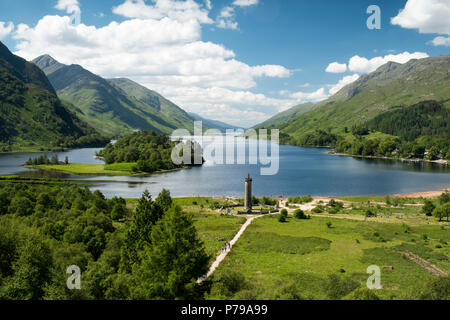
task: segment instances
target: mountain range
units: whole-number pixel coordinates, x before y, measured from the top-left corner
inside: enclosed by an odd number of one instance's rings
[[[346,86],[330,98],[311,107],[309,111],[295,114],[296,107],[272,118],[257,127],[278,128],[284,135],[288,135],[288,143],[301,144],[302,137],[313,134],[319,130],[335,134],[340,134],[346,132],[355,126],[362,125],[379,115],[384,113],[395,107],[407,107],[423,101],[444,101],[444,106],[449,108],[450,88],[450,55],[416,59],[403,64],[391,62],[381,66],[375,71],[361,77],[356,81]],[[286,113],[294,116],[285,116]]]
[[[43,55],[32,61],[44,71],[61,100],[65,101],[80,118],[95,127],[102,133],[111,137],[122,136],[137,130],[150,130],[160,133],[170,134],[174,129],[185,128],[192,131],[193,127],[193,119],[183,110],[176,105],[159,94],[140,85],[128,79],[105,79],[75,64],[69,65],[62,64],[48,55]]]
[[[13,54],[4,44],[0,42],[0,151],[21,150],[30,150],[54,148],[88,146],[102,146],[107,140],[101,136],[90,126],[80,119],[59,100],[52,85],[44,73],[35,65]]]
[[[235,130],[240,129],[245,129],[243,128],[234,126],[227,123],[221,121],[208,119],[204,118],[197,114],[193,113],[188,113],[190,117],[194,119],[196,121],[202,121],[204,127],[205,126],[211,128],[216,129],[224,133],[225,133],[227,129]]]

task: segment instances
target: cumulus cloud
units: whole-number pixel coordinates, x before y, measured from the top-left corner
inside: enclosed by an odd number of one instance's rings
[[[433,45],[438,46],[450,46],[450,37],[446,37],[441,36],[434,38],[431,42]]]
[[[347,71],[347,65],[345,64],[341,64],[337,62],[332,62],[334,63],[330,63],[326,69],[326,72],[331,73],[343,73]]]
[[[226,29],[232,29],[237,30],[238,28],[238,24],[235,20],[236,17],[235,14],[234,8],[230,6],[225,6],[221,11],[217,18],[217,25],[219,28]]]
[[[379,67],[388,62],[395,62],[403,64],[407,62],[412,59],[420,59],[425,58],[430,56],[426,53],[420,52],[416,52],[412,53],[404,52],[396,55],[391,54],[383,57],[381,56],[370,59],[356,55],[352,57],[349,61],[348,67],[350,71],[354,72],[365,73],[369,73],[375,71]]]
[[[408,0],[404,8],[400,10],[399,14],[391,19],[391,23],[409,29],[417,29],[420,33],[429,34],[435,34],[450,35],[450,1],[446,0]],[[431,43],[437,46],[442,45],[448,46],[449,41],[447,37],[436,37]]]
[[[288,93],[287,91],[283,90],[279,92],[282,95],[289,95],[291,98],[296,100],[296,103],[313,102],[318,102],[326,99],[335,94],[347,85],[359,79],[361,77],[357,74],[352,74],[354,75],[345,76],[341,79],[336,84],[330,85],[325,86],[327,87],[322,87],[317,90],[313,92],[303,92],[303,91],[292,93]]]
[[[249,6],[255,5],[258,4],[259,0],[235,0],[232,5],[244,7]]]
[[[427,33],[450,34],[450,1],[446,0],[408,0],[404,8],[400,10],[399,14],[391,19],[391,24],[402,26],[400,27],[411,29],[418,29],[420,33]]]
[[[68,16],[43,16],[34,27],[20,23],[13,35],[17,42],[15,53],[29,60],[43,54],[49,54],[61,62],[67,64],[79,64],[89,70],[106,78],[126,77],[131,79],[161,93],[185,109],[202,114],[213,113],[217,103],[226,104],[230,108],[255,113],[254,108],[277,109],[294,103],[294,99],[275,99],[259,93],[252,92],[256,85],[256,80],[261,77],[289,77],[293,72],[282,66],[269,64],[252,66],[236,59],[235,53],[222,45],[202,40],[202,23],[209,23],[207,19],[208,10],[200,6],[187,5],[181,6],[180,1],[158,0],[151,6],[142,1],[126,1],[112,10],[128,18],[121,22],[113,22],[101,27],[82,24],[72,25]],[[181,18],[183,9],[190,14],[190,18]],[[143,6],[141,12],[135,11],[133,6]],[[235,121],[243,121],[237,115]],[[201,15],[204,10],[207,15]]]
[[[14,24],[11,22],[6,23],[1,21],[0,22],[0,40],[2,40],[4,39],[11,34],[14,29]]]
[[[153,0],[153,5],[146,4],[144,0],[127,0],[119,6],[113,8],[113,13],[129,18],[150,19],[160,19],[166,17],[178,21],[186,21],[195,20],[200,23],[211,24],[214,22],[208,16],[211,5],[210,1],[206,1],[205,4],[206,8],[204,8],[199,4],[193,0],[186,0],[182,1],[174,0]]]
[[[347,85],[359,79],[361,77],[357,74],[353,74],[353,75],[346,76],[341,79],[338,83],[330,88],[329,93],[332,95],[336,94],[339,91]]]
[[[80,6],[78,0],[58,0],[57,4],[55,6],[56,9],[64,11],[71,14],[76,13],[80,13],[81,11]]]
[[[325,88],[321,88],[317,90],[309,93],[301,92],[292,93],[290,96],[291,98],[296,99],[298,103],[309,102],[317,102],[325,99],[329,97],[329,94],[327,93]]]

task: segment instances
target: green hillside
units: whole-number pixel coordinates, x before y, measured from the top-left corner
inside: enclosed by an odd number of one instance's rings
[[[316,105],[312,103],[304,103],[295,106],[289,109],[279,113],[265,121],[257,126],[259,128],[265,128],[267,127],[279,125],[284,123],[297,116],[307,112],[313,109]]]
[[[63,105],[56,95],[54,90],[44,73],[39,68],[23,59],[14,55],[0,41],[0,151],[33,150],[88,146],[102,146],[108,142],[102,137],[90,126],[78,118]]]
[[[49,56],[45,55],[32,61],[46,73],[61,99],[71,105],[73,110],[81,118],[108,136],[116,137],[125,135],[137,130],[150,130],[161,133],[169,134],[174,130],[180,128],[193,129],[193,120],[181,109],[155,92],[151,91],[128,79],[118,79],[106,80],[92,73],[78,65],[65,65],[58,62]]]
[[[412,60],[404,64],[390,62],[380,67],[376,71],[362,77],[353,83],[345,87],[335,95],[325,101],[319,103],[317,108],[303,114],[298,115],[282,124],[278,124],[272,127],[280,128],[282,133],[290,136],[285,142],[296,144],[316,144],[318,139],[310,139],[315,135],[343,135],[353,127],[363,124],[380,114],[389,110],[394,106],[401,107],[409,106],[425,100],[431,100],[442,101],[450,98],[450,54],[445,56],[433,57],[417,60]],[[326,143],[333,141],[333,137],[328,137],[320,140]]]

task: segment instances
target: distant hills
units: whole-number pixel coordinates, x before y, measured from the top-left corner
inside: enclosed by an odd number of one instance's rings
[[[234,126],[220,121],[208,119],[202,117],[194,113],[188,113],[190,117],[194,119],[196,121],[202,121],[203,125],[203,127],[207,127],[211,128],[216,129],[224,133],[225,133],[227,129],[235,130],[240,129],[246,129],[240,127]]]
[[[180,128],[193,129],[193,119],[183,110],[157,93],[146,88],[128,79],[104,79],[78,65],[64,65],[47,55],[36,58],[33,62],[43,70],[56,90],[59,97],[70,104],[79,117],[95,127],[104,134],[113,137],[122,136],[137,130],[150,130],[160,133],[170,134],[174,130]]]
[[[400,108],[414,105],[422,101],[444,101],[444,107],[450,107],[450,103],[446,100],[450,99],[450,55],[445,55],[417,60],[411,60],[404,64],[390,62],[380,67],[375,71],[362,77],[356,81],[346,86],[333,96],[326,100],[319,103],[309,111],[297,114],[290,118],[285,118],[283,114],[274,117],[275,121],[269,121],[265,127],[270,128],[279,128],[284,135],[288,135],[285,142],[301,145],[310,144],[306,141],[311,141],[316,144],[317,139],[308,139],[317,132],[319,135],[330,134],[340,135],[350,131],[352,127],[363,125],[377,116],[390,110],[394,107]],[[280,123],[277,118],[286,119]],[[319,139],[324,141],[328,139]]]
[[[7,47],[0,42],[0,151],[23,150],[34,150],[67,147],[96,146],[103,146],[107,141],[104,137],[100,136],[94,129],[66,108],[56,95],[55,90],[45,74],[35,65],[11,53]]]

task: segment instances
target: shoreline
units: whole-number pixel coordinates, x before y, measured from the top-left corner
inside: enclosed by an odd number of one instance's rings
[[[447,166],[449,163],[449,161],[444,159],[435,160],[419,159],[413,159],[397,158],[378,156],[370,156],[354,155],[343,153],[339,153],[331,151],[326,154],[333,155],[351,157],[355,158],[368,159],[374,159],[389,160],[405,162],[418,163],[427,163],[438,164],[443,166]]]
[[[446,191],[450,192],[450,187],[438,190],[421,191],[408,193],[389,194],[377,195],[360,195],[338,196],[312,196],[313,199],[322,200],[327,200],[343,198],[373,197],[384,197],[388,196],[392,197],[413,198],[421,198],[419,197],[428,198],[435,198],[439,196]],[[201,198],[224,199],[238,199],[243,197],[237,197],[221,195],[212,196],[204,195],[192,195],[190,196],[175,196],[172,198]],[[281,200],[287,199],[292,196],[265,196],[256,196],[257,198],[266,197]]]

